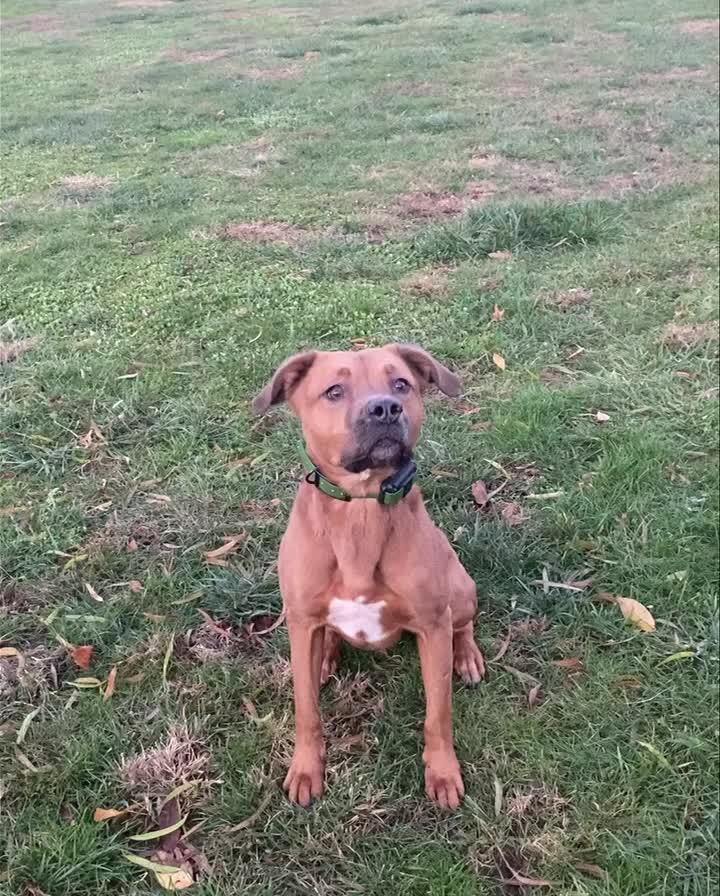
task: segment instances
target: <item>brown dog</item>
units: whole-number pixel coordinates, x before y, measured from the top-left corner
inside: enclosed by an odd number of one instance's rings
[[[426,695],[425,746],[423,754],[427,795],[444,807],[457,808],[465,789],[452,743],[452,666],[466,684],[476,684],[484,674],[484,661],[472,635],[477,589],[442,532],[430,521],[419,488],[412,484],[412,456],[424,416],[422,393],[432,383],[448,395],[459,395],[460,380],[421,348],[409,345],[391,345],[357,352],[307,352],[287,359],[255,400],[254,407],[259,414],[285,399],[299,418],[305,438],[309,475],[300,485],[279,553],[279,579],[287,617],[294,685],[296,737],[294,756],[284,784],[291,800],[306,806],[323,791],[325,751],[319,705],[319,688],[337,668],[341,638],[358,647],[384,650],[397,642],[404,630],[416,634]]]

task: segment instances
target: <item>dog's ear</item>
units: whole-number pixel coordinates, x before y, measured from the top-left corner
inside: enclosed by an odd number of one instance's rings
[[[446,395],[455,397],[461,394],[461,382],[459,378],[427,352],[420,347],[410,344],[395,344],[389,347],[397,352],[414,372],[418,375],[424,386],[435,385]]]
[[[253,401],[253,410],[258,414],[264,414],[270,406],[287,400],[292,390],[306,374],[315,360],[316,352],[311,351],[292,356],[285,360],[278,368],[271,379]]]

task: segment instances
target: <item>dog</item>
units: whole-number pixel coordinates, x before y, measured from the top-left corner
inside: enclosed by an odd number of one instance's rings
[[[433,385],[450,397],[460,394],[460,379],[423,349],[406,343],[356,351],[308,351],[286,359],[252,403],[258,414],[285,400],[299,419],[305,440],[303,455],[309,473],[299,487],[279,552],[279,578],[289,633],[295,709],[295,751],[283,786],[292,802],[306,807],[324,791],[325,750],[319,704],[319,689],[337,669],[341,639],[356,647],[383,650],[393,646],[405,631],[416,635],[426,700],[424,761],[426,794],[442,808],[457,809],[465,790],[453,743],[452,718],[452,671],[471,686],[484,676],[484,660],[472,634],[477,602],[475,583],[464,569],[445,535],[431,521],[414,478],[413,454],[424,418],[423,393]]]

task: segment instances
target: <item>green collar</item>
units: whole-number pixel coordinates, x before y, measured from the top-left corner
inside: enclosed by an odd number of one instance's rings
[[[411,460],[407,462],[394,474],[383,481],[380,492],[364,495],[355,496],[351,495],[325,477],[311,459],[304,444],[300,444],[300,455],[307,472],[306,480],[309,484],[314,485],[323,493],[333,498],[346,502],[361,498],[371,498],[377,500],[381,505],[389,506],[397,504],[408,494],[412,487],[417,469],[415,463]]]

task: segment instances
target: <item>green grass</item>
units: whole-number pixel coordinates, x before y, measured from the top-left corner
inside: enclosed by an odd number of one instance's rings
[[[495,896],[509,868],[555,882],[548,892],[589,896],[712,896],[718,888],[717,317],[716,41],[712,31],[688,33],[680,23],[717,15],[706,0],[586,4],[568,2],[378,5],[223,3],[109,6],[86,0],[7,0],[3,7],[3,125],[0,330],[0,368],[0,644],[26,656],[19,683],[15,658],[0,656],[0,893],[53,896],[157,893],[155,882],[121,857],[150,821],[144,810],[105,824],[92,822],[95,807],[124,807],[139,799],[117,771],[123,760],[164,742],[173,724],[185,723],[208,755],[208,787],[181,800],[199,829],[188,839],[210,863],[190,891],[205,896],[323,893],[416,896]],[[285,630],[249,640],[241,626],[281,608],[274,559],[300,471],[296,425],[284,411],[257,422],[249,400],[282,358],[303,347],[345,348],[360,337],[372,345],[400,339],[420,342],[464,375],[462,400],[431,400],[418,458],[426,502],[479,585],[478,638],[491,659],[512,626],[510,647],[478,690],[455,689],[456,739],[469,793],[460,812],[444,817],[423,799],[419,736],[423,696],[415,647],[408,639],[387,656],[345,651],[340,677],[322,696],[329,751],[327,796],[308,814],[288,806],[277,784],[292,747],[292,719]],[[618,608],[592,598],[603,590],[638,599],[653,610],[658,630],[645,636],[624,622]],[[500,500],[518,504],[519,526],[473,508],[471,483],[504,484]],[[111,700],[68,684],[82,674],[105,680],[114,665],[119,677]],[[202,555],[233,533],[243,538],[226,567],[207,564]],[[227,224],[262,223],[264,243],[219,238]],[[74,669],[59,639],[95,647],[89,670]],[[234,629],[230,645],[204,623],[198,609]],[[550,582],[593,577],[584,593],[541,585]],[[431,197],[425,213],[408,212],[408,197]],[[39,707],[19,748],[14,744],[24,718]],[[293,227],[290,243],[271,240],[280,224]],[[539,704],[527,708],[532,681],[541,683]],[[569,657],[582,661],[582,672],[553,664]],[[407,288],[418,277],[445,287]],[[229,831],[264,805],[247,829]]]

